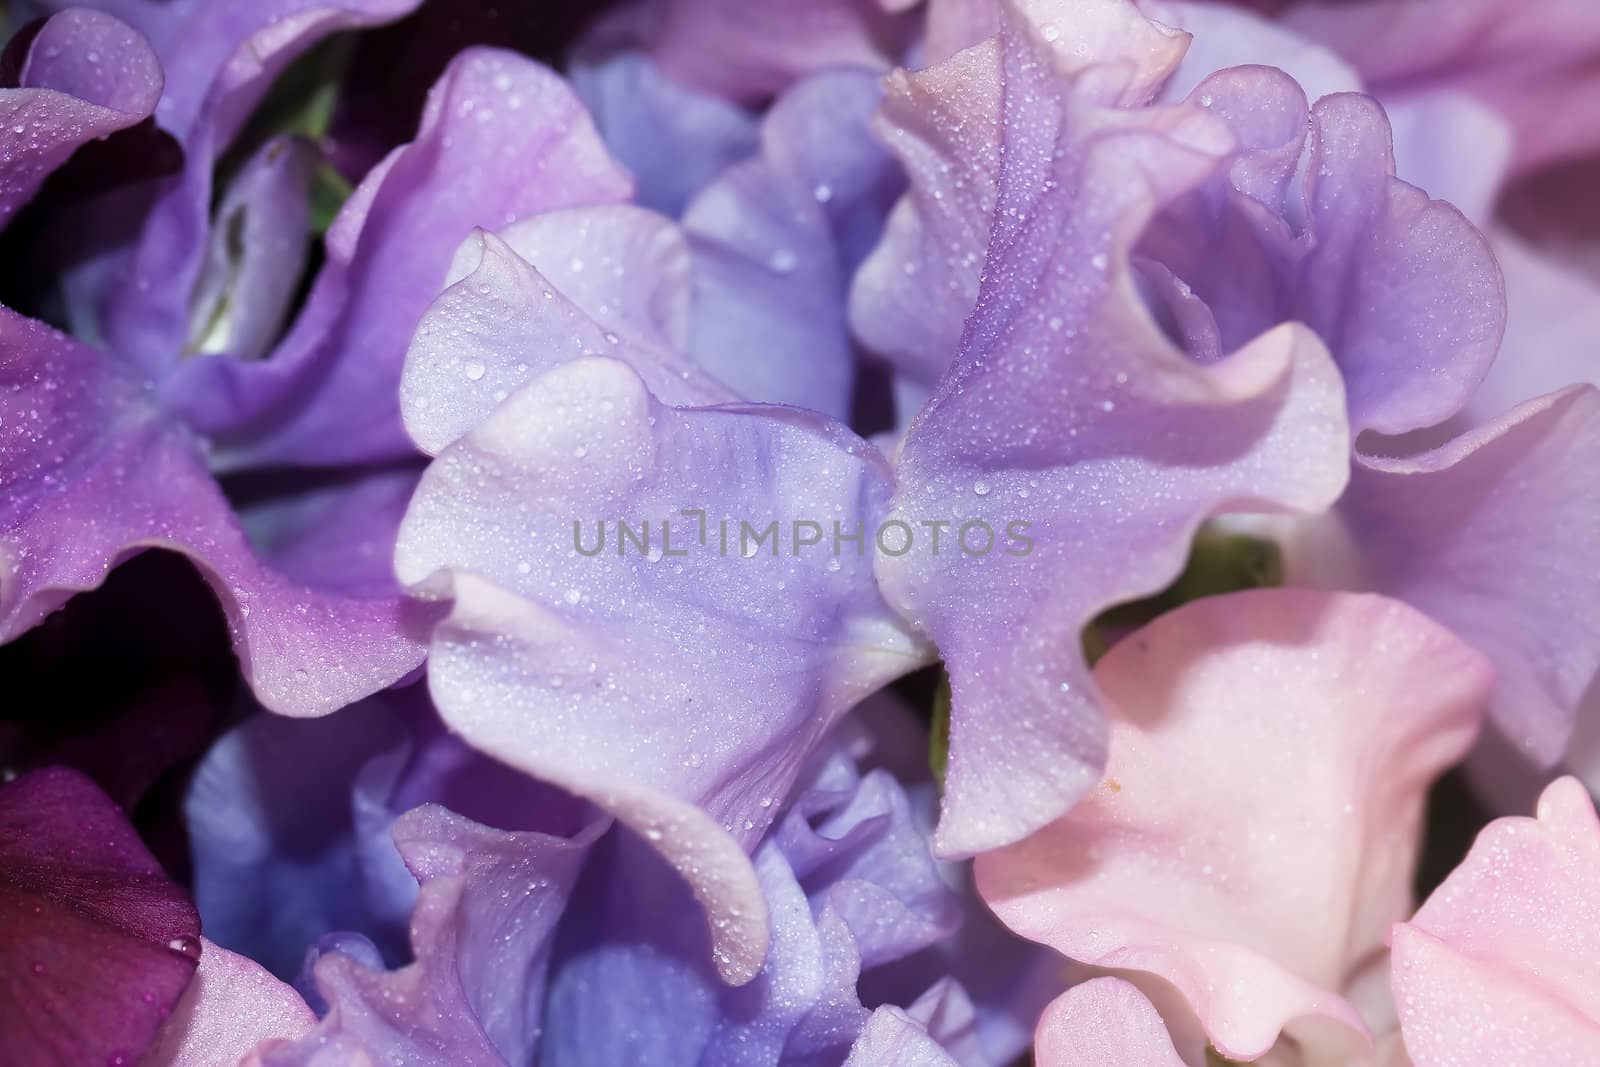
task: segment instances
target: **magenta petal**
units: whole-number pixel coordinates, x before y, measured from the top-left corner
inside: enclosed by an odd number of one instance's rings
[[[873,585],[870,561],[853,546],[832,552],[833,523],[855,534],[881,514],[889,493],[887,465],[872,447],[820,415],[775,407],[675,409],[658,404],[635,373],[613,360],[586,359],[563,364],[514,394],[430,466],[402,528],[396,570],[421,595],[454,601],[450,616],[435,633],[428,679],[443,719],[472,745],[534,776],[590,798],[638,830],[692,883],[714,918],[720,966],[729,977],[749,978],[764,953],[767,923],[745,850],[761,837],[815,741],[859,698],[925,661],[926,648],[906,633]],[[740,520],[780,526],[785,550],[740,543]],[[829,540],[792,555],[791,520],[814,521]],[[650,548],[619,552],[617,521],[648,524]],[[606,548],[591,554],[599,520],[606,520]],[[685,509],[705,509],[705,536]],[[730,531],[729,550],[719,551],[723,521]],[[662,522],[671,523],[671,542],[663,545]]]
[[[183,553],[196,563],[224,607],[246,678],[265,705],[289,714],[322,714],[389,685],[418,665],[424,652],[418,638],[428,620],[428,610],[397,595],[347,596],[294,581],[264,564],[247,540],[207,468],[198,443],[179,423],[155,409],[146,390],[120,376],[100,354],[37,323],[0,308],[0,555],[8,566],[0,574],[0,639],[8,639],[31,627],[74,592],[97,587],[113,565],[142,548],[167,548]]]
[[[0,89],[0,211],[0,227],[32,197],[47,176],[83,144],[138,123],[152,114],[161,93],[163,75],[154,53],[140,34],[111,16],[86,8],[71,8],[46,20],[31,43],[21,68],[18,87]],[[85,59],[95,54],[97,63]]]
[[[1097,780],[1104,758],[1105,724],[1080,647],[1080,629],[1104,607],[1157,590],[1180,570],[1192,532],[1208,515],[1229,510],[1320,510],[1334,501],[1346,480],[1348,445],[1343,389],[1326,350],[1305,327],[1286,323],[1213,365],[1197,365],[1168,341],[1141,302],[1129,248],[1157,210],[1213,175],[1231,142],[1217,118],[1200,108],[1105,109],[1059,83],[1047,52],[1024,26],[1002,34],[1006,136],[983,284],[953,365],[907,434],[900,457],[893,517],[911,526],[946,521],[946,549],[878,557],[878,574],[887,598],[935,641],[951,675],[954,698],[949,770],[937,846],[946,853],[971,853],[1019,839],[1060,815]],[[972,551],[947,547],[965,523],[985,523],[995,539],[971,532]],[[1103,76],[1110,86],[1127,71],[1119,66]]]
[[[176,1008],[163,1025],[156,1045],[141,1062],[141,1067],[235,1067],[262,1042],[297,1039],[311,1029],[317,1018],[294,989],[277,979],[255,962],[203,939],[197,971]]]
[[[632,182],[610,158],[577,98],[557,74],[518,55],[487,49],[471,49],[458,56],[431,92],[415,141],[396,150],[361,183],[327,235],[328,260],[294,328],[267,360],[246,365],[230,360],[188,360],[164,387],[166,395],[201,429],[222,435],[224,463],[231,466],[289,463],[323,465],[392,459],[413,453],[400,421],[398,388],[405,352],[419,319],[443,286],[456,248],[477,227],[500,228],[522,218],[559,207],[623,201],[631,194]]]
[[[168,879],[116,806],[79,773],[55,768],[33,772],[0,788],[0,1025],[7,1062],[25,1067],[59,1064],[135,1064],[194,976],[199,949],[199,916],[180,888]]]
[[[1575,710],[1600,669],[1600,583],[1590,549],[1600,542],[1600,508],[1594,471],[1600,467],[1600,392],[1591,386],[1577,386],[1523,404],[1512,412],[1433,451],[1405,459],[1360,455],[1339,512],[1363,560],[1355,579],[1363,585],[1414,604],[1487,654],[1499,673],[1491,715],[1512,743],[1530,759],[1548,765],[1560,757],[1572,732]],[[1291,572],[1312,563],[1291,558]]]

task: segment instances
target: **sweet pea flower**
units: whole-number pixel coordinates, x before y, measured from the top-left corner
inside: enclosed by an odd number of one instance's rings
[[[1386,995],[1385,943],[1391,924],[1409,916],[1424,792],[1436,777],[1466,753],[1477,731],[1493,675],[1484,657],[1403,604],[1370,596],[1266,590],[1203,599],[1160,618],[1113,648],[1095,669],[1113,712],[1110,757],[1105,776],[1083,804],[1025,841],[977,858],[978,887],[1004,923],[1086,965],[1118,975],[1074,989],[1048,1011],[1039,1031],[1040,1056],[1056,1063],[1090,1062],[1205,1065],[1208,1047],[1230,1060],[1290,1064],[1383,1062],[1393,1044],[1393,1010]]]
[[[400,595],[389,568],[395,526],[416,478],[410,445],[399,432],[397,385],[405,343],[448,266],[449,251],[478,224],[500,223],[533,211],[626,196],[632,184],[605,158],[596,134],[563,82],[531,61],[487,49],[457,56],[429,98],[416,140],[393,151],[358,187],[329,229],[326,259],[307,300],[281,340],[268,345],[300,269],[296,243],[261,236],[304,228],[307,168],[296,145],[274,140],[246,164],[208,221],[211,168],[280,68],[324,33],[396,16],[398,7],[234,8],[203,3],[174,18],[158,5],[137,3],[123,14],[149,32],[168,79],[138,32],[76,10],[51,17],[30,44],[24,78],[63,80],[63,64],[30,57],[107,53],[102,68],[125,72],[119,81],[81,86],[87,94],[121,92],[131,101],[104,111],[122,124],[149,110],[185,146],[182,174],[107,193],[75,208],[79,221],[126,214],[148,199],[134,243],[97,251],[65,277],[67,307],[99,349],[8,310],[0,314],[7,391],[0,440],[6,493],[1,635],[21,634],[75,591],[94,587],[124,556],[160,546],[187,554],[218,592],[249,682],[266,705],[289,714],[325,714],[397,680],[420,664],[429,613]],[[61,154],[36,135],[7,149],[36,172]],[[499,135],[527,115],[551,135],[531,142]],[[117,127],[98,113],[71,127],[81,139]],[[18,101],[61,100],[62,90],[10,89]],[[219,487],[218,472],[242,503],[236,512]],[[285,468],[325,470],[279,478]]]
[[[1596,395],[1569,330],[1551,360],[1526,309],[1504,348],[1504,284],[1489,243],[1460,211],[1397,177],[1392,133],[1384,111],[1333,53],[1252,16],[1209,4],[1090,4],[1051,20],[1047,4],[1007,16],[1006,5],[976,5],[1003,24],[1049,29],[1053,45],[1074,57],[1082,40],[1113,41],[1129,55],[1108,92],[1126,105],[1158,97],[1200,109],[1223,127],[1224,160],[1159,206],[1130,244],[1128,266],[1158,323],[1192,361],[1206,365],[1276,325],[1295,320],[1314,332],[1338,365],[1349,423],[1349,480],[1329,516],[1316,522],[1272,521],[1261,525],[1284,540],[1293,584],[1376,591],[1405,599],[1461,632],[1495,659],[1500,677],[1493,715],[1500,732],[1524,756],[1547,766],[1564,752],[1600,662],[1600,624],[1584,546],[1599,532],[1586,461],[1597,440]],[[894,359],[906,381],[961,389],[965,406],[978,403],[951,356],[985,342],[979,282],[998,292],[1003,244],[993,226],[1019,208],[997,199],[1008,155],[975,131],[998,130],[997,111],[977,104],[994,67],[982,43],[912,76],[887,99],[884,130],[911,174],[911,192],[893,211],[884,241],[858,272],[852,291],[852,324],[866,343]],[[1083,726],[1070,752],[1059,752],[1023,786],[1015,772],[1039,746],[1005,730],[1017,753],[1005,766],[1018,798],[986,785],[990,831],[970,848],[1014,837],[1061,809],[1092,780],[1100,761],[1094,696],[1068,641],[1052,635],[1048,648],[1024,651],[1025,664],[988,673],[1015,680],[1027,669],[1054,673]],[[1045,704],[965,681],[988,654],[949,646],[941,627],[979,643],[985,630],[942,612],[996,611],[999,595],[977,596],[951,572],[981,569],[964,560],[926,567],[924,606],[905,603],[894,573],[928,561],[907,559],[883,568],[891,601],[933,636],[951,669],[955,693],[947,849],[961,823],[967,720],[992,700],[1036,723]],[[1083,622],[1108,603],[1154,591],[1175,570],[1169,559],[1144,550],[1150,577],[1121,566],[1118,589],[1089,598],[1067,615]],[[938,395],[917,417],[899,458],[899,493],[912,499],[931,481],[919,466],[919,438],[940,424]],[[1074,341],[1083,329],[1061,299],[1024,304]],[[994,491],[993,448],[974,449],[963,482]],[[1409,158],[1427,157],[1426,114],[1408,112]],[[1458,121],[1443,140],[1464,155],[1477,123]],[[1254,64],[1279,62],[1325,96],[1311,104],[1288,74]],[[1048,246],[1031,215],[1016,254]],[[1186,56],[1181,36],[1140,12],[1192,29],[1196,43]],[[1042,329],[1024,346],[1038,354],[1064,342]],[[949,296],[931,315],[921,308],[926,285]],[[1021,185],[1030,206],[1043,202],[1031,179]],[[942,607],[934,590],[946,584],[960,593]],[[998,749],[995,730],[985,727],[977,743]],[[1092,61],[1108,57],[1104,43],[1083,48]],[[1499,350],[1501,371],[1481,388]],[[1115,267],[1116,255],[1082,257]],[[1307,498],[1290,511],[1321,511]]]
[[[1600,411],[1581,257],[1517,216],[1554,163],[1581,162],[1595,143],[1559,109],[1588,99],[1593,19],[1552,0],[1543,19],[1486,5],[1172,0],[640,0],[561,12],[467,0],[106,0],[94,10],[30,0],[0,62],[0,224],[27,269],[0,306],[0,631],[8,677],[52,690],[0,735],[0,916],[8,924],[0,1043],[16,1061],[335,1067],[351,1064],[1003,1067],[1033,1038],[1037,1063],[1442,1067],[1487,1053],[1510,1062],[1584,1062],[1599,1026],[1586,954],[1600,822],[1574,780],[1551,785],[1535,819],[1499,821],[1419,911],[1411,897],[1429,787],[1470,753],[1496,807],[1558,765],[1591,770],[1597,685]],[[1291,588],[1218,596],[1186,563],[1207,523],[1274,540]],[[175,566],[217,604],[227,635],[164,591]],[[906,715],[886,686],[919,700],[936,685],[932,722]],[[282,111],[306,75],[313,106]]]

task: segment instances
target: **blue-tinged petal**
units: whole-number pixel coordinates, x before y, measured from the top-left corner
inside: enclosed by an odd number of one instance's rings
[[[745,849],[759,839],[815,741],[858,699],[923,661],[927,650],[907,633],[876,592],[864,540],[835,542],[835,535],[871,537],[889,493],[888,467],[872,447],[820,416],[783,408],[672,409],[658,404],[635,373],[616,361],[588,359],[563,364],[514,394],[430,466],[402,528],[396,568],[420,595],[453,600],[450,617],[435,631],[429,682],[443,718],[471,744],[514,766],[593,800],[647,836],[693,884],[714,920],[720,964],[729,976],[748,979],[763,956],[766,924]],[[619,518],[636,538],[645,524],[650,542],[634,551],[622,545]],[[592,552],[599,523],[607,545]]]

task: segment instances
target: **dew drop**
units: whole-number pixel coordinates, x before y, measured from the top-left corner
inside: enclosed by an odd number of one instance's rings
[[[199,959],[201,952],[201,946],[198,939],[189,935],[182,935],[169,941],[167,947],[171,950],[192,959]]]

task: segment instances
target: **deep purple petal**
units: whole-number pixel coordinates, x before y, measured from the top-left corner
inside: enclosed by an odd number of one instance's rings
[[[199,917],[179,887],[169,880],[114,804],[80,774],[62,769],[44,769],[0,786],[0,986],[0,1033],[4,1033],[7,1061],[26,1067],[60,1064],[134,1064],[154,1039],[163,1019],[174,1009],[194,973],[199,950]]]

